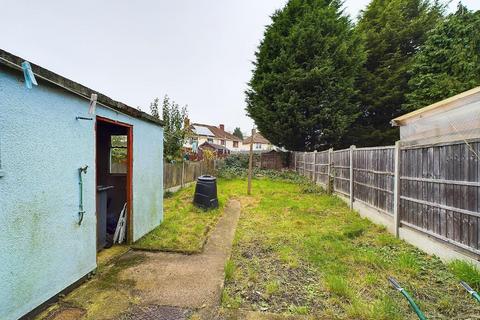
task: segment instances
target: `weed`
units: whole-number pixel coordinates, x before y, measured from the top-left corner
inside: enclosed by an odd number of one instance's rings
[[[328,290],[332,293],[338,295],[338,296],[347,298],[349,297],[351,292],[349,290],[347,281],[343,277],[336,275],[327,275],[325,278],[325,282]]]
[[[387,320],[404,319],[404,316],[402,315],[402,311],[398,310],[397,306],[394,300],[390,297],[384,294],[382,297],[374,302],[371,313],[371,319],[383,320]]]
[[[417,275],[420,271],[420,267],[416,256],[410,253],[406,252],[405,253],[401,253],[398,258],[398,264],[397,264],[400,271],[407,272],[413,275]]]
[[[173,197],[174,193],[174,192],[168,190],[164,192],[164,199],[167,199]]]
[[[229,294],[227,290],[223,290],[221,299],[222,301],[222,305],[225,307],[235,309],[241,308],[240,307],[242,303],[241,299],[238,297],[233,297]]]
[[[265,293],[269,296],[276,294],[279,291],[280,285],[279,281],[274,280],[268,282],[265,289]]]
[[[234,276],[235,270],[235,265],[233,261],[232,260],[228,260],[225,265],[225,279],[227,282],[232,280]]]
[[[309,308],[306,306],[300,306],[291,305],[288,309],[290,313],[298,315],[307,315],[309,311]]]

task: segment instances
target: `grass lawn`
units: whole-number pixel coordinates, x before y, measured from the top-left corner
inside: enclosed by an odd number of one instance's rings
[[[447,266],[437,258],[425,254],[402,241],[396,239],[383,228],[375,225],[353,212],[338,198],[321,194],[310,193],[303,187],[297,184],[260,178],[253,183],[253,196],[245,197],[245,181],[221,181],[219,187],[222,203],[230,196],[238,196],[242,204],[242,213],[237,230],[231,259],[226,264],[226,282],[222,300],[223,307],[232,313],[237,309],[309,316],[324,319],[417,319],[400,293],[392,289],[387,281],[387,276],[394,276],[411,294],[429,319],[480,319],[480,306],[459,286],[456,274],[466,278],[480,290],[480,274],[467,264],[458,262]],[[169,209],[178,208],[179,212],[191,210],[182,201],[191,190],[166,202]],[[164,246],[177,246],[184,241],[167,238]],[[203,238],[199,235],[186,242],[196,242]],[[185,214],[179,222],[189,218],[191,214]],[[198,221],[195,223],[213,223],[214,217],[208,222]],[[185,227],[177,226],[181,231]]]
[[[135,243],[132,247],[135,249],[155,251],[162,251],[177,252],[189,254],[197,253],[201,252],[210,231],[215,225],[222,212],[227,201],[238,191],[234,184],[223,181],[218,181],[219,195],[219,208],[207,211],[196,207],[192,204],[194,192],[194,186],[191,186],[175,193],[164,199],[164,220],[161,225]]]

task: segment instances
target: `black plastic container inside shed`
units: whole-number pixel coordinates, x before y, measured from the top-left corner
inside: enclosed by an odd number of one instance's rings
[[[195,190],[194,201],[193,200],[195,206],[205,209],[210,209],[218,207],[217,186],[216,181],[216,177],[207,175],[202,176],[198,177]]]

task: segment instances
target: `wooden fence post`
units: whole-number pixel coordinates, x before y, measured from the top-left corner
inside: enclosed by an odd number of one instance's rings
[[[328,174],[327,189],[327,193],[330,194],[333,192],[331,177],[332,172],[331,168],[332,164],[332,158],[333,148],[330,148],[328,151],[328,163],[327,170]]]
[[[357,148],[353,145],[351,146],[350,147],[350,186],[349,190],[350,196],[350,209],[353,209],[354,197],[354,156],[355,148]]]
[[[400,220],[400,198],[401,194],[400,189],[401,185],[400,174],[401,174],[400,170],[401,166],[400,167],[401,155],[401,143],[402,142],[398,141],[395,143],[394,156],[394,209],[394,233],[397,238],[399,237]]]
[[[250,195],[251,195],[251,182],[252,178],[253,162],[253,149],[254,137],[256,133],[256,129],[252,129],[251,134],[251,140],[249,154],[249,160],[248,179],[247,194]]]

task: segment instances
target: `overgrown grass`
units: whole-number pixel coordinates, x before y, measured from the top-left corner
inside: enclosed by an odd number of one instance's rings
[[[173,193],[168,193],[168,196],[164,198],[164,219],[161,225],[136,242],[132,247],[137,250],[160,251],[176,252],[192,254],[201,252],[209,233],[215,226],[224,209],[225,205],[230,198],[244,196],[246,195],[246,187],[245,183],[238,180],[228,181],[221,180],[217,181],[218,187],[219,208],[205,211],[193,205],[194,185]],[[245,185],[244,189],[241,185]]]
[[[458,284],[458,278],[469,279],[472,286],[477,286],[478,272],[470,266],[459,263],[452,264],[448,267],[435,257],[429,256],[389,234],[384,228],[374,225],[348,209],[340,199],[317,192],[310,193],[307,185],[282,178],[274,179],[270,178],[253,180],[253,196],[245,197],[243,193],[245,182],[237,180],[224,181],[223,187],[229,186],[229,195],[235,195],[235,187],[241,192],[242,214],[236,234],[232,256],[226,267],[226,284],[222,299],[224,307],[298,315],[306,314],[316,318],[335,319],[417,319],[403,297],[389,286],[387,276],[394,276],[411,293],[429,319],[476,319],[480,314],[480,307]]]
[[[206,240],[208,233],[214,226],[223,210],[226,198],[221,196],[219,198],[220,205],[218,209],[208,210],[208,211],[195,207],[192,202],[194,193],[194,186],[189,187],[164,197],[164,220],[161,225],[136,242],[132,247],[136,249],[156,251],[166,251],[187,253],[188,254],[197,253],[201,251]]]
[[[480,292],[480,269],[471,263],[457,260],[450,263],[449,266],[450,270],[456,275],[458,279],[467,282],[472,288],[478,292]]]

